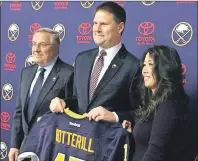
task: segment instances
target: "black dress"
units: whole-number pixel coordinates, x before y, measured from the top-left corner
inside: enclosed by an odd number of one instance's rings
[[[185,148],[186,142],[188,138],[186,138],[186,121],[184,116],[186,115],[186,109],[185,105],[180,103],[182,101],[174,101],[170,99],[165,101],[158,106],[157,111],[153,119],[146,121],[137,121],[133,129],[133,135],[135,142],[135,150],[132,161],[188,161],[185,154]]]

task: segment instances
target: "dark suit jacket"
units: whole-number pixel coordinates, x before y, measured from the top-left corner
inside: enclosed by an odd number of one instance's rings
[[[21,73],[20,88],[18,92],[16,107],[16,111],[15,112],[12,126],[11,143],[11,148],[20,148],[23,138],[28,135],[28,132],[32,126],[37,120],[40,117],[47,112],[50,111],[49,106],[49,105],[51,101],[54,97],[66,98],[74,94],[72,93],[73,83],[73,67],[65,63],[61,60],[58,58],[56,62],[46,80],[42,88],[39,96],[38,97],[37,103],[34,111],[33,112],[31,120],[28,124],[26,115],[27,107],[27,101],[30,87],[33,80],[37,71],[38,65],[34,65],[29,67],[24,68]]]
[[[89,102],[89,83],[90,77],[95,59],[98,53],[98,48],[89,50],[81,53],[77,56],[75,61],[74,80],[75,83],[74,92],[78,99],[79,113],[87,112],[94,108],[98,106],[102,106],[111,111],[115,111],[118,115],[120,122],[124,119],[128,120],[127,119],[131,120],[131,116],[129,113],[133,106],[130,102],[129,93],[131,86],[135,86],[135,79],[137,72],[139,68],[139,59],[137,58],[127,51],[123,44],[121,48],[113,59],[107,70],[99,83],[91,100]]]

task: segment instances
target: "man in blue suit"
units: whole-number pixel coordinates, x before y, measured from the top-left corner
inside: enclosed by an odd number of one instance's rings
[[[139,61],[136,57],[127,51],[125,47],[121,42],[121,36],[124,30],[126,19],[126,14],[124,9],[116,3],[112,2],[105,2],[97,7],[95,10],[95,16],[93,22],[93,37],[94,41],[99,47],[78,54],[75,61],[74,78],[74,92],[78,102],[78,113],[88,112],[89,119],[97,121],[102,120],[117,122],[121,122],[125,119],[132,119],[130,112],[134,107],[135,101],[133,96],[135,95],[134,89],[136,85],[136,76],[138,75]],[[62,112],[66,105],[70,106],[66,100],[56,98],[51,101],[50,108],[52,112]]]
[[[49,111],[50,102],[54,97],[66,98],[71,96],[73,91],[72,89],[73,83],[73,67],[63,62],[58,56],[59,52],[59,48],[60,42],[59,35],[54,31],[48,28],[41,28],[34,33],[31,45],[32,53],[33,58],[36,63],[35,65],[22,69],[21,75],[20,86],[17,97],[16,109],[14,115],[12,126],[11,139],[11,148],[8,156],[10,161],[16,161],[20,148],[25,141],[28,134],[32,126],[40,119],[42,115]]]

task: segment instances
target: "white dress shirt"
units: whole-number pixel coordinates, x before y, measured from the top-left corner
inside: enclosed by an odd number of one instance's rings
[[[38,67],[37,72],[32,82],[29,93],[29,96],[31,96],[32,92],[38,78],[41,71],[38,69],[42,68],[45,68],[46,70],[44,74],[44,77],[42,87],[45,82],[53,67],[55,63],[58,58],[58,56],[56,56],[48,65],[44,67],[39,67],[41,66]]]
[[[98,86],[98,85],[105,73],[111,63],[113,59],[116,55],[122,46],[121,41],[120,43],[112,47],[107,49],[102,49],[104,48],[99,47],[99,51],[97,56],[96,56],[94,64],[92,70],[93,71],[95,64],[100,55],[101,50],[104,50],[107,54],[108,55],[104,56],[104,65],[100,73],[96,87]],[[117,114],[114,112],[113,112],[116,118],[116,122],[119,122],[119,118]]]
[[[93,71],[95,64],[100,55],[101,50],[104,50],[107,54],[108,55],[104,56],[104,65],[100,73],[96,87],[97,87],[97,86],[101,80],[109,66],[111,62],[120,49],[122,45],[121,46],[121,42],[115,46],[112,47],[107,49],[102,49],[104,48],[99,47],[99,51],[97,56],[96,56],[94,64],[92,70]]]

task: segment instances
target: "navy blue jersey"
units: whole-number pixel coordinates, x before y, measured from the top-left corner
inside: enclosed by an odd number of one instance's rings
[[[66,108],[65,113],[61,114],[48,113],[43,116],[41,120],[34,125],[30,132],[24,145],[21,149],[21,153],[26,152],[32,152],[36,153],[41,161],[128,161],[130,158],[132,150],[131,143],[131,135],[124,129],[120,123],[113,123],[101,121],[99,122],[89,121],[85,114],[83,115],[79,115],[74,113]]]

